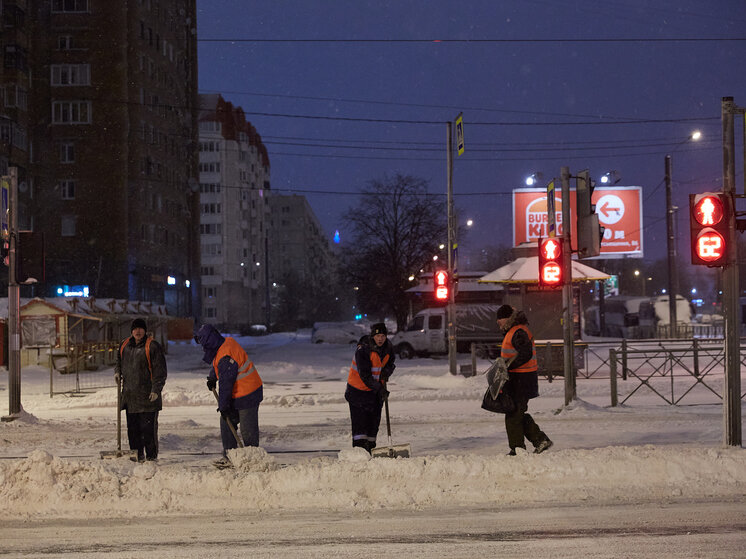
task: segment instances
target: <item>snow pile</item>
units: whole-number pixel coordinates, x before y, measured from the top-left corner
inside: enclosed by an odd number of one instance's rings
[[[263,448],[253,447],[232,449],[227,452],[229,458],[235,469],[242,472],[270,472],[278,469],[279,467],[274,457],[270,456]]]
[[[407,459],[370,458],[360,449],[341,451],[338,459],[322,457],[282,468],[262,449],[240,449],[229,452],[236,469],[215,470],[206,462],[199,468],[163,466],[156,463],[133,464],[125,459],[95,462],[60,459],[38,449],[26,459],[0,464],[0,498],[6,504],[1,517],[55,517],[128,516],[133,514],[245,512],[267,510],[311,510],[358,511],[392,508],[415,510],[456,506],[524,505],[534,503],[619,503],[742,497],[746,491],[746,452],[741,449],[705,449],[682,446],[664,448],[645,446],[641,447],[610,447],[592,450],[564,450],[539,456],[521,451],[516,457],[459,455],[424,456]]]

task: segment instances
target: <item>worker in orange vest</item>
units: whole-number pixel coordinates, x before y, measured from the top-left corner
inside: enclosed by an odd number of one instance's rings
[[[234,429],[239,427],[244,446],[259,446],[258,408],[263,398],[263,383],[252,361],[233,337],[223,337],[211,324],[204,324],[193,339],[202,346],[204,352],[203,361],[213,366],[207,378],[207,388],[212,391],[218,385],[218,410],[221,414],[220,426],[223,449],[223,458],[227,460],[227,450],[237,448],[236,437],[226,422],[230,421]]]
[[[538,368],[534,338],[528,327],[528,320],[523,312],[515,310],[509,305],[501,305],[497,311],[497,323],[505,333],[501,348],[501,356],[508,364],[509,380],[502,389],[511,396],[515,404],[515,411],[505,414],[505,425],[510,449],[509,456],[515,456],[517,448],[525,449],[525,439],[529,440],[535,448],[534,453],[542,453],[554,444],[539,427],[527,411],[529,400],[538,396]]]
[[[384,323],[372,324],[370,335],[361,337],[349,371],[345,397],[349,404],[352,430],[352,446],[362,448],[370,453],[376,446],[376,440],[381,418],[381,412],[384,401],[389,394],[385,384],[395,368],[395,357],[393,345],[387,338],[387,329]]]

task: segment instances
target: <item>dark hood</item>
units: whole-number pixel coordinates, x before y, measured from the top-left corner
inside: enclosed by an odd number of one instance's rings
[[[204,352],[203,361],[211,365],[219,348],[224,343],[225,339],[211,324],[203,324],[194,339],[203,347]]]

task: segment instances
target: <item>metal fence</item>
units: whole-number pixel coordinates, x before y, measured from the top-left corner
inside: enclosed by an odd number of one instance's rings
[[[61,351],[53,350],[50,354],[50,374],[49,381],[50,397],[59,394],[73,395],[98,389],[115,386],[113,375],[110,368],[115,365],[119,342],[98,342],[75,345]]]
[[[578,379],[600,380],[609,383],[611,407],[627,403],[630,399],[653,395],[670,405],[721,402],[724,383],[724,340],[709,337],[684,339],[623,340],[598,342],[575,342],[575,372]],[[551,383],[553,376],[563,376],[563,344],[559,342],[537,342],[536,349],[540,375],[545,376]],[[483,357],[500,352],[498,346],[476,343],[472,348],[472,366],[462,366],[462,374],[469,376],[476,368],[476,356]],[[746,345],[741,345],[741,364],[746,367]]]

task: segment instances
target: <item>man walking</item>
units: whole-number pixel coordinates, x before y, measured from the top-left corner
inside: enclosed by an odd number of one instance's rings
[[[121,343],[115,368],[115,379],[118,385],[121,379],[121,409],[126,410],[127,431],[130,450],[137,450],[137,460],[141,462],[145,460],[154,461],[158,456],[158,414],[162,407],[162,399],[161,394],[166,381],[167,373],[166,361],[161,345],[150,337],[146,337],[147,327],[145,320],[137,317],[131,324],[131,336]]]
[[[529,440],[535,448],[534,452],[538,454],[549,448],[554,444],[539,427],[527,412],[529,399],[538,397],[538,380],[536,352],[533,335],[528,327],[528,321],[523,311],[517,311],[508,305],[501,305],[497,311],[497,323],[505,333],[501,348],[501,357],[507,362],[511,361],[508,367],[509,380],[502,389],[511,396],[515,404],[515,410],[505,415],[505,425],[510,449],[509,456],[515,456],[517,448],[525,449],[525,439]]]

